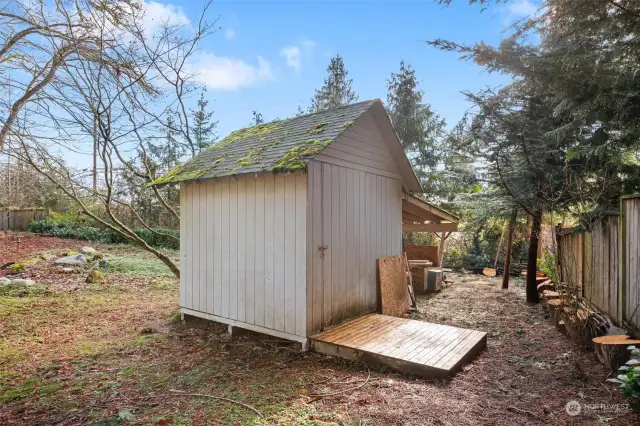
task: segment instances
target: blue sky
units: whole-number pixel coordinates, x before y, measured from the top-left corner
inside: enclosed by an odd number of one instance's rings
[[[267,121],[293,115],[299,105],[307,105],[315,89],[322,85],[330,57],[338,53],[343,56],[355,90],[361,100],[373,98],[386,99],[386,80],[392,71],[397,71],[401,59],[415,68],[427,102],[453,126],[469,107],[459,92],[503,84],[509,80],[504,76],[487,73],[473,63],[460,61],[456,54],[441,52],[427,45],[424,40],[442,38],[464,43],[480,41],[495,44],[503,37],[502,31],[514,20],[534,11],[536,6],[529,0],[512,0],[506,4],[492,5],[482,13],[479,6],[469,6],[466,0],[454,0],[452,6],[444,7],[429,1],[250,1],[244,0],[226,1],[216,0],[207,14],[209,22],[217,18],[221,29],[202,43],[196,66],[200,81],[207,86],[206,97],[214,109],[221,137],[251,122],[253,108],[259,110]],[[171,2],[146,2],[150,17],[172,15],[174,20],[194,20],[203,4],[197,0],[171,0]]]

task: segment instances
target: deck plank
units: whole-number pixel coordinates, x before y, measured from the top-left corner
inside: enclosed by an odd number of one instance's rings
[[[423,377],[444,377],[452,375],[473,358],[486,347],[486,332],[464,329],[421,321],[375,314],[369,314],[311,336],[311,346],[316,351],[353,360],[358,360],[375,364],[382,364],[402,372],[419,375]]]

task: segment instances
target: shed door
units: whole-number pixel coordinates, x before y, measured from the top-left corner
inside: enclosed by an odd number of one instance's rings
[[[313,161],[309,171],[312,203],[311,224],[312,233],[310,252],[313,258],[312,269],[312,322],[311,331],[316,332],[377,309],[376,258],[401,253],[401,184],[399,180],[337,165]]]
[[[310,171],[313,204],[311,217],[312,223],[312,251],[313,261],[312,270],[313,275],[312,282],[312,331],[317,332],[323,330],[326,326],[331,317],[331,259],[333,251],[331,236],[331,202],[324,199],[330,200],[331,194],[331,165],[323,163],[314,163]]]

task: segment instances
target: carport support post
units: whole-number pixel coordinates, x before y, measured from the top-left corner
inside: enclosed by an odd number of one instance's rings
[[[451,232],[447,233],[443,231],[439,236],[436,232],[436,235],[438,235],[440,239],[438,257],[439,267],[442,267],[445,245],[446,240],[451,233]]]
[[[511,259],[512,255],[513,235],[516,227],[517,213],[517,209],[514,208],[510,217],[508,234],[507,249],[504,261],[504,267],[502,287],[504,289],[508,289],[510,274]]]

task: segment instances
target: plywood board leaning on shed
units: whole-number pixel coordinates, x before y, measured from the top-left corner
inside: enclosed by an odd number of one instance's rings
[[[379,288],[381,308],[382,315],[401,316],[409,310],[410,306],[410,301],[408,292],[406,270],[404,254],[383,257],[378,259]]]

